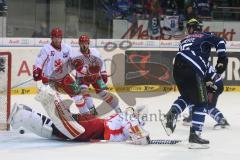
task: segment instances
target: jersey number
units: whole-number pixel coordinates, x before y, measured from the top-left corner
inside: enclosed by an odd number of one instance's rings
[[[180,44],[179,49],[180,47],[180,51],[185,50],[190,50],[190,45],[191,47],[193,43],[187,43],[183,44]]]

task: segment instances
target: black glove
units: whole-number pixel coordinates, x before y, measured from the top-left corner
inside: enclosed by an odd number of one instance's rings
[[[210,92],[211,93],[215,93],[217,91],[218,87],[211,81],[207,81],[206,84],[207,92],[209,93]]]
[[[228,58],[226,57],[218,57],[217,63],[215,67],[216,71],[218,74],[222,74],[226,69],[228,62]]]

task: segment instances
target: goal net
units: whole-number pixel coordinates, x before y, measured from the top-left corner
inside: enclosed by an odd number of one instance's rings
[[[0,130],[8,130],[9,128],[8,119],[10,112],[10,101],[11,95],[10,97],[11,87],[11,53],[7,52],[0,52]]]

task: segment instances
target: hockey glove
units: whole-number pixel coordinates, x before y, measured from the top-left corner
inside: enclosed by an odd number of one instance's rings
[[[39,68],[35,68],[33,71],[33,77],[34,81],[38,81],[42,79],[42,69]]]
[[[217,63],[215,67],[216,71],[218,74],[222,74],[226,69],[228,62],[228,58],[226,57],[218,57]]]
[[[96,74],[100,72],[100,66],[98,65],[89,65],[89,66],[88,70],[90,74]]]
[[[206,84],[207,92],[214,93],[217,91],[218,87],[211,81],[207,81]]]
[[[73,67],[77,70],[76,71],[80,73],[81,72],[83,68],[83,64],[84,64],[82,60],[80,59],[75,59],[74,61],[73,59],[72,65],[73,63]]]
[[[105,71],[101,72],[101,76],[105,84],[106,83],[108,82],[108,78],[107,73],[108,72]]]

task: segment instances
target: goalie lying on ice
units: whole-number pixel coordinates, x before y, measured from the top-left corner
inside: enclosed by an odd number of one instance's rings
[[[25,105],[21,104],[14,104],[9,120],[11,125],[13,129],[18,129],[20,126],[27,130],[38,135],[38,136],[50,139],[72,140],[74,141],[87,142],[93,140],[125,141],[130,142],[134,144],[148,144],[149,140],[149,134],[142,127],[139,123],[136,112],[133,108],[129,108],[124,112],[115,114],[105,119],[102,119],[90,114],[80,115],[81,114],[74,115],[69,112],[69,100],[62,100],[61,95],[57,92],[53,90],[49,87],[45,87],[45,89],[42,89],[36,98],[42,105],[50,118],[42,114],[36,112],[31,108]]]

